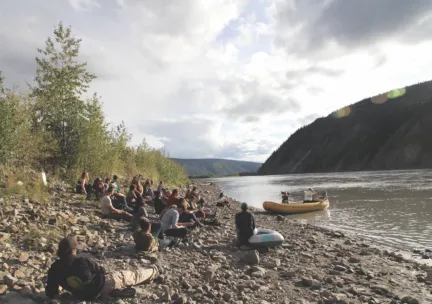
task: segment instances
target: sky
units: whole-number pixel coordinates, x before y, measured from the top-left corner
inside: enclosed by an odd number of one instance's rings
[[[82,39],[80,58],[88,63],[88,69],[99,77],[91,84],[90,93],[97,92],[104,104],[104,110],[108,121],[114,124],[124,121],[132,137],[132,144],[139,144],[144,137],[154,148],[165,147],[172,157],[187,158],[227,158],[262,162],[298,128],[343,107],[365,98],[432,78],[432,0],[416,0],[415,5],[405,0],[115,0],[0,0],[0,70],[4,73],[7,85],[24,87],[34,79],[36,53],[59,22],[72,27],[73,34]]]

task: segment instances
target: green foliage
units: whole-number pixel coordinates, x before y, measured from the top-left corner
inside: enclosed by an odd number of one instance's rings
[[[35,110],[34,125],[44,130],[45,139],[51,142],[53,137],[57,148],[53,154],[50,162],[69,170],[74,164],[75,157],[78,152],[77,148],[80,140],[80,130],[83,123],[83,115],[86,103],[81,99],[81,94],[86,92],[91,82],[96,76],[86,71],[86,63],[79,63],[78,59],[81,40],[73,37],[70,27],[66,28],[60,23],[58,28],[54,30],[54,39],[47,38],[44,49],[38,49],[40,57],[36,58],[37,67],[35,81],[36,85],[32,89],[32,95],[35,99]]]
[[[2,122],[0,126],[0,168],[5,172],[18,167],[22,170],[33,168],[38,172],[42,169],[47,172],[73,182],[83,170],[89,171],[91,177],[103,177],[115,174],[129,176],[139,173],[156,180],[162,179],[172,184],[185,182],[187,178],[182,168],[167,157],[165,152],[153,149],[144,141],[137,147],[130,147],[131,134],[129,134],[124,123],[112,127],[106,122],[100,98],[95,94],[89,99],[84,96],[96,75],[87,71],[87,63],[78,61],[81,40],[73,37],[71,27],[64,27],[61,22],[54,31],[54,36],[47,38],[44,49],[38,49],[39,55],[36,59],[37,70],[34,81],[35,85],[30,88],[29,94],[18,94],[3,86],[3,76],[0,71],[0,113],[2,113]],[[27,186],[21,187],[9,181],[8,191],[26,194],[32,191],[39,192],[41,186],[24,176],[19,178]]]

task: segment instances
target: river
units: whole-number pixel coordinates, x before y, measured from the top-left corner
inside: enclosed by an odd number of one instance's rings
[[[280,191],[301,192],[305,189],[310,188],[317,190],[327,190],[331,205],[328,210],[304,214],[286,216],[295,219],[300,219],[316,225],[356,234],[368,239],[372,239],[381,244],[403,250],[432,248],[432,170],[409,170],[401,171],[352,172],[344,173],[308,174],[234,177],[207,179],[220,185],[225,194],[257,208],[262,208],[262,202],[266,200],[281,201]]]

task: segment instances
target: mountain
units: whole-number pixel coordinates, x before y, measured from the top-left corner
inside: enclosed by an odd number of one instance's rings
[[[393,91],[363,100],[333,113],[323,118],[316,119],[313,123],[301,128],[291,135],[265,162],[258,171],[259,175],[297,173],[379,170],[432,168],[432,80]]]
[[[261,163],[223,159],[186,159],[172,158],[172,160],[178,163],[185,168],[186,171],[189,176],[198,176],[202,177],[213,176],[224,176],[237,175],[241,173],[245,173],[256,174],[256,172],[261,165]]]

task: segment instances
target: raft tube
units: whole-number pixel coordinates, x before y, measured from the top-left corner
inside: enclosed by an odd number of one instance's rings
[[[249,238],[249,243],[251,246],[258,247],[274,247],[279,246],[283,243],[284,239],[284,237],[278,232],[273,230],[261,228],[258,228],[254,230],[254,235]]]
[[[317,202],[305,203],[301,202],[295,203],[284,204],[268,201],[263,202],[263,207],[266,211],[273,212],[289,214],[294,214],[310,212],[323,210],[329,207],[330,204],[328,199],[324,199]]]

